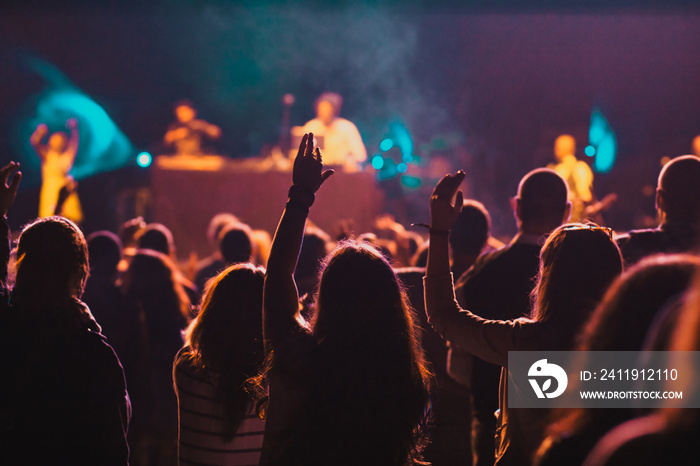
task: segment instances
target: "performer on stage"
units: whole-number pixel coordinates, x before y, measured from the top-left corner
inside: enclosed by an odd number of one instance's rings
[[[315,137],[317,146],[323,151],[324,165],[343,165],[346,172],[355,172],[359,170],[358,164],[367,159],[367,153],[360,134],[356,126],[351,121],[338,117],[342,104],[342,97],[335,93],[327,92],[319,96],[315,103],[317,117],[306,123],[301,130],[296,129],[300,134],[313,133]]]
[[[175,113],[177,121],[170,126],[164,137],[164,141],[167,146],[174,146],[176,155],[202,155],[202,151],[201,144],[203,136],[216,140],[221,137],[221,129],[217,126],[200,119],[196,119],[197,113],[191,102],[184,100],[175,104]]]
[[[575,155],[576,143],[572,135],[562,134],[555,140],[554,147],[554,152],[557,163],[548,165],[548,168],[552,169],[565,179],[569,188],[569,199],[572,203],[572,207],[570,220],[573,222],[578,221],[583,215],[587,204],[593,201],[592,185],[593,181],[593,174],[588,164],[582,161],[577,160]]]
[[[56,215],[60,215],[79,224],[83,218],[81,206],[75,189],[76,183],[69,174],[74,162],[77,153],[79,137],[76,118],[72,118],[67,121],[66,126],[70,132],[70,136],[61,131],[55,132],[50,135],[46,144],[43,143],[44,138],[48,135],[49,131],[46,124],[39,124],[30,138],[30,142],[41,159],[42,185],[40,193],[39,214],[40,218]],[[59,206],[59,195],[62,190],[67,196]]]

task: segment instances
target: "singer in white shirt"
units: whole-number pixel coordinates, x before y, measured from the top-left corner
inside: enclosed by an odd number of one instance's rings
[[[360,134],[356,126],[348,120],[338,117],[342,102],[342,97],[338,94],[327,92],[318,97],[315,103],[317,117],[306,123],[300,132],[304,134],[312,131],[323,154],[323,165],[342,165],[347,173],[359,171],[359,164],[367,159],[367,153]]]

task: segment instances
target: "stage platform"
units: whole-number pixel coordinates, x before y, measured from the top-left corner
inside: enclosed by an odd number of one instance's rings
[[[206,232],[209,221],[216,213],[231,212],[254,229],[266,230],[273,235],[287,199],[287,195],[292,179],[291,171],[278,170],[263,160],[251,159],[235,160],[214,156],[207,156],[201,159],[192,158],[179,160],[173,157],[156,157],[151,170],[151,188],[153,220],[164,224],[172,230],[180,259],[185,259],[192,250],[202,258],[210,253]],[[370,230],[374,220],[383,210],[384,195],[371,173],[346,173],[339,170],[320,188],[316,201],[310,211],[309,219],[333,236],[336,223],[344,219],[352,219],[356,232],[361,233]]]

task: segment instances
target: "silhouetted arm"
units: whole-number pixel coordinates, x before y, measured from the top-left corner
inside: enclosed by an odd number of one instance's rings
[[[288,202],[276,231],[268,261],[263,296],[263,331],[267,352],[305,324],[299,313],[299,296],[293,276],[301,246],[308,209],[314,201],[315,193],[324,181],[333,174],[332,170],[322,171],[321,154],[317,147],[314,153],[312,134],[304,135],[294,163],[293,176],[293,184]]]
[[[67,147],[67,151],[71,154],[71,166],[77,154],[79,139],[79,134],[77,126],[77,119],[72,118],[68,120],[66,125],[70,132],[70,135]]]
[[[21,172],[16,172],[13,176],[8,186],[7,182],[10,174],[19,168],[19,164],[14,161],[0,169],[0,267],[0,287],[6,292],[6,283],[8,272],[8,264],[11,250],[10,243],[10,230],[6,216],[9,207],[13,204],[20,181],[22,176]]]
[[[458,189],[465,177],[465,173],[460,170],[454,175],[445,175],[435,187],[430,199],[431,223],[428,261],[426,272],[428,276],[450,275],[449,250],[448,238],[450,230],[460,214],[463,202],[463,194]],[[456,201],[452,206],[452,199],[456,194]]]
[[[45,146],[41,142],[44,137],[48,134],[48,129],[47,125],[42,123],[43,124],[39,124],[30,137],[30,143],[37,153],[42,160],[45,156],[46,150]]]
[[[463,201],[462,193],[458,189],[466,174],[461,171],[454,174],[443,177],[434,190],[430,200],[431,221],[428,263],[424,280],[425,306],[428,320],[434,329],[453,345],[489,362],[503,366],[507,366],[507,352],[519,346],[517,340],[519,333],[516,329],[523,325],[523,321],[504,321],[486,320],[460,308],[455,298],[452,275],[450,270],[448,237],[450,229],[459,215]],[[456,193],[456,200],[453,206],[452,199]]]

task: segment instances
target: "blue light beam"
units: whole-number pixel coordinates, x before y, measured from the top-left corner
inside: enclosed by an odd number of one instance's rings
[[[71,174],[77,180],[132,164],[136,152],[129,140],[102,107],[90,97],[70,82],[61,71],[45,61],[30,57],[26,62],[30,69],[45,79],[47,88],[37,96],[35,114],[23,123],[22,127],[27,155],[31,165],[38,165],[38,158],[29,144],[29,136],[39,123],[46,123],[51,132],[66,131],[65,124],[70,117],[78,120],[79,141],[78,152]]]
[[[616,138],[614,133],[605,117],[598,108],[594,108],[591,117],[591,121],[589,131],[589,143],[595,150],[595,158],[593,166],[593,171],[599,173],[606,173],[610,172],[615,163],[617,147]]]

